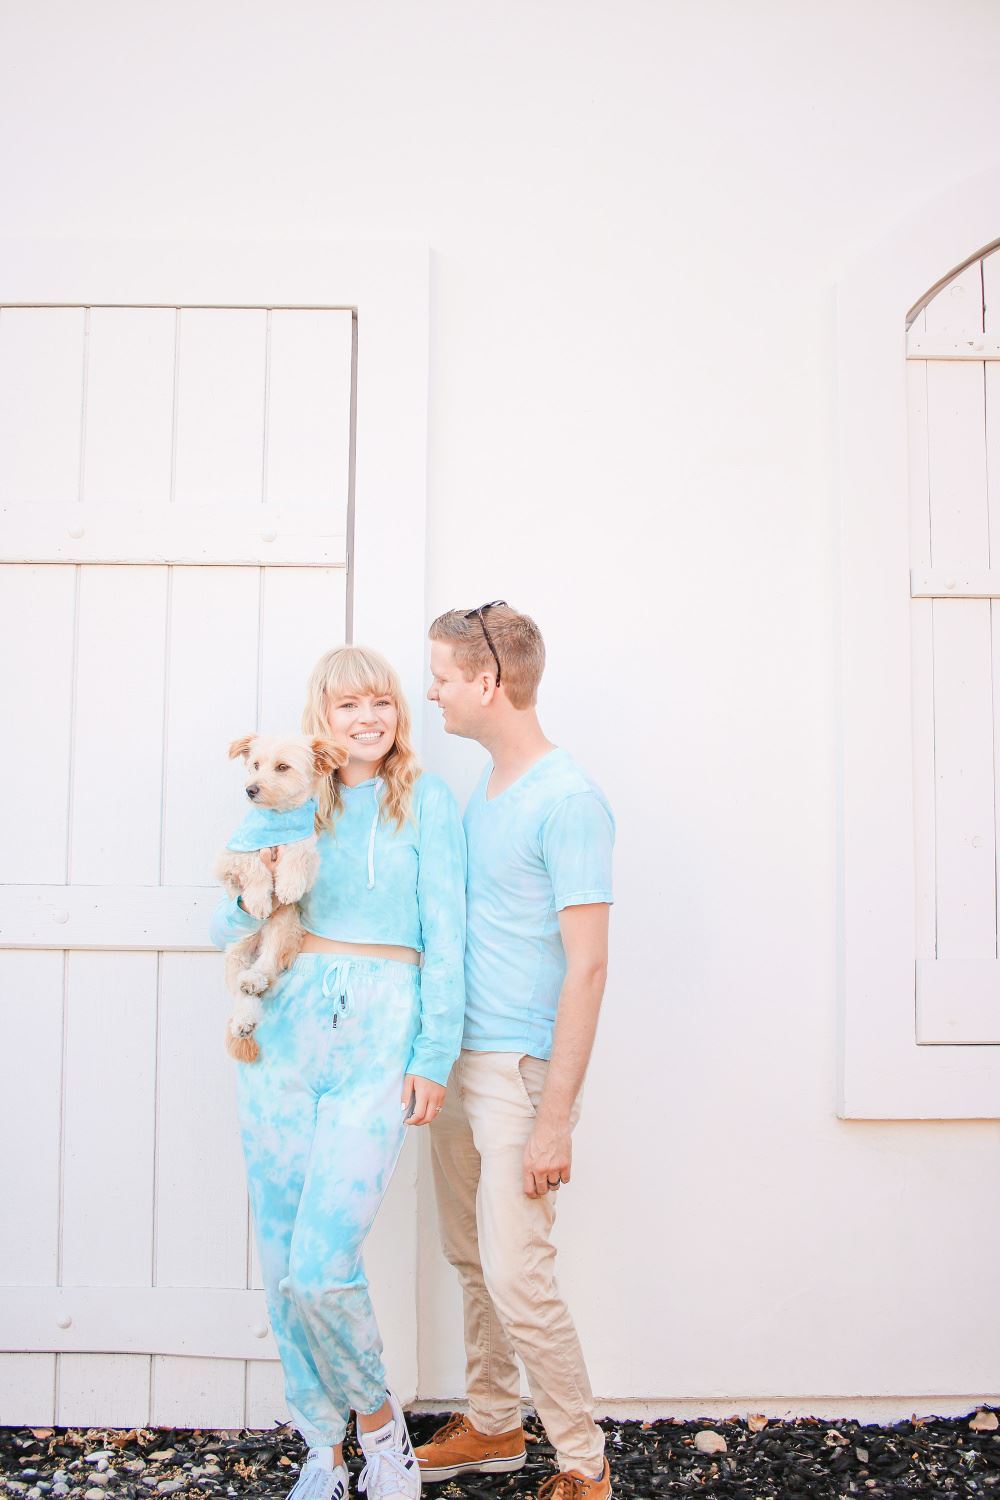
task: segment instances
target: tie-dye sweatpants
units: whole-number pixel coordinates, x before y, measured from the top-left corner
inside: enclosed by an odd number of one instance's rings
[[[293,1420],[309,1447],[331,1445],[342,1441],[352,1408],[368,1415],[382,1406],[386,1387],[381,1338],[370,1302],[361,1251],[398,1159],[405,1133],[400,1102],[403,1080],[420,1020],[420,970],[398,961],[310,953],[302,954],[264,997],[264,1017],[256,1031],[262,1054],[255,1063],[238,1065],[237,1098],[249,1189],[270,1319],[282,1361],[287,1402]]]

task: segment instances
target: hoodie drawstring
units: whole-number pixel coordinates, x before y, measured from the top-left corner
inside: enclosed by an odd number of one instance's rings
[[[375,801],[375,812],[370,831],[367,860],[368,866],[368,882],[367,889],[372,890],[375,886],[375,841],[380,815],[380,790],[383,784],[381,778],[376,778],[373,785],[373,793]]]

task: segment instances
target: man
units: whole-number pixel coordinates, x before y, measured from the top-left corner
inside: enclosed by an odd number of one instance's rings
[[[534,708],[545,659],[542,639],[535,621],[497,600],[471,611],[445,613],[431,625],[431,700],[441,707],[446,731],[478,740],[492,756],[464,814],[468,851],[466,982],[467,1002],[463,1049],[450,1077],[445,1103],[430,1132],[443,1251],[459,1272],[464,1298],[468,1415],[456,1415],[416,1452],[424,1481],[442,1481],[465,1473],[517,1470],[526,1462],[516,1353],[523,1360],[536,1409],[555,1450],[560,1472],[541,1487],[542,1500],[603,1500],[612,1493],[602,1431],[594,1421],[591,1389],[574,1325],[555,1283],[552,1237],[556,1192],[571,1181],[572,1137],[605,984],[614,820],[604,796],[572,758],[545,738]]]

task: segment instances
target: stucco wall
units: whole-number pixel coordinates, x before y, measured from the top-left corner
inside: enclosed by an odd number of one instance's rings
[[[41,4],[6,14],[1,52],[0,211],[5,235],[191,237],[411,236],[432,246],[427,612],[501,596],[537,615],[550,649],[542,720],[602,781],[620,820],[611,979],[577,1141],[577,1172],[560,1205],[563,1273],[601,1398],[734,1398],[983,1395],[996,1390],[997,1303],[982,1295],[1000,1251],[996,1123],[846,1123],[835,1118],[836,499],[833,283],[905,211],[998,159],[1000,20],[992,3],[635,3],[239,4]],[[435,1253],[433,1213],[424,1205],[421,1394],[454,1396],[462,1385],[456,1286]],[[446,741],[431,711],[425,721],[426,760],[465,794],[482,762],[477,747]]]

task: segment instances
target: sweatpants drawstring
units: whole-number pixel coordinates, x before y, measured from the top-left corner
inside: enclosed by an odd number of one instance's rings
[[[324,969],[321,987],[321,993],[325,999],[335,1000],[335,1007],[333,1023],[335,1027],[339,1017],[348,1017],[354,1013],[354,1005],[351,981],[351,960],[335,960]]]

